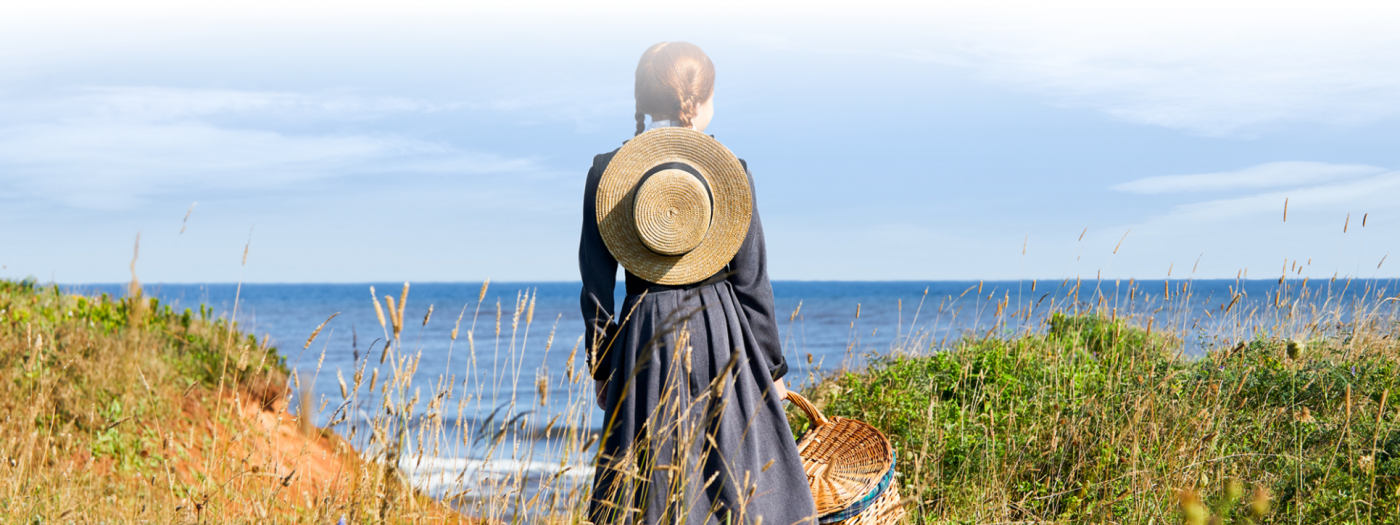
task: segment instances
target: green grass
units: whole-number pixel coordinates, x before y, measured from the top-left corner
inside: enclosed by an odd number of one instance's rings
[[[254,415],[264,410],[291,421],[285,410],[289,372],[277,349],[255,339],[230,319],[214,317],[211,308],[177,310],[152,298],[68,295],[30,281],[0,280],[0,523],[96,522],[117,523],[262,521],[332,523],[340,516],[355,516],[358,522],[455,522],[460,516],[385,481],[385,467],[348,457],[328,460],[347,469],[327,480],[301,481],[311,475],[294,470],[336,449],[334,434],[306,430],[303,437],[289,438],[262,430]],[[278,443],[332,443],[323,448],[278,449]]]
[[[910,520],[915,523],[1058,522],[1150,523],[1203,522],[1210,513],[1228,523],[1400,523],[1400,435],[1393,392],[1400,385],[1393,317],[1351,324],[1311,323],[1301,344],[1274,338],[1260,331],[1214,347],[1199,359],[1176,358],[1182,343],[1180,333],[1151,333],[1131,321],[1098,314],[1052,314],[1041,332],[976,337],[873,357],[868,367],[831,375],[807,391],[829,414],[868,421],[888,434],[897,451],[902,495],[909,497]],[[795,433],[805,430],[805,419],[795,417]]]
[[[33,279],[22,281],[0,280],[0,400],[0,446],[5,454],[0,496],[0,521],[14,522],[74,515],[95,501],[110,502],[106,509],[113,518],[168,515],[182,500],[198,496],[206,487],[168,480],[166,468],[175,460],[191,457],[189,448],[171,444],[170,423],[183,420],[182,404],[186,398],[205,400],[222,388],[226,393],[251,397],[267,407],[284,394],[287,369],[276,349],[263,346],[226,319],[212,319],[208,309],[178,311],[154,299],[75,296],[61,293],[57,287],[40,287]]]
[[[275,347],[253,337],[230,318],[216,317],[211,308],[178,309],[136,292],[125,298],[70,295],[32,281],[0,280],[0,523],[333,523],[343,517],[352,523],[467,523],[455,509],[433,501],[406,483],[402,468],[429,452],[454,446],[444,442],[443,403],[448,388],[476,386],[445,376],[436,381],[422,418],[412,419],[421,387],[411,383],[419,355],[401,348],[397,336],[375,369],[369,356],[341,380],[342,402],[355,401],[376,415],[361,426],[364,449],[356,452],[345,439],[287,412],[290,387],[300,382]],[[495,498],[476,505],[477,514],[503,515],[513,507]],[[298,415],[317,412],[310,394],[303,391]],[[392,316],[395,336],[403,325],[401,311]],[[416,445],[412,455],[400,452],[408,442]],[[524,483],[522,475],[508,488]],[[589,397],[578,395],[582,407]]]
[[[1051,307],[1039,317],[1009,313],[992,330],[945,341],[923,333],[871,357],[867,366],[828,375],[805,391],[827,414],[869,421],[887,434],[898,451],[899,491],[906,499],[909,523],[1400,523],[1400,413],[1394,395],[1400,386],[1400,346],[1396,342],[1396,301],[1377,297],[1354,304],[1355,320],[1315,310],[1307,315],[1280,297],[1272,311],[1231,314],[1226,307],[1212,321],[1231,332],[1207,338],[1193,322],[1158,328],[1108,308],[1077,310]],[[409,383],[418,357],[395,344],[376,388],[372,357],[349,375],[346,401],[377,391],[370,451],[330,500],[287,499],[279,484],[240,462],[233,446],[172,436],[170,429],[213,424],[236,437],[237,418],[219,405],[219,392],[265,402],[285,399],[289,371],[277,352],[206,309],[177,309],[150,299],[69,296],[31,281],[0,283],[0,523],[59,521],[163,522],[187,519],[191,502],[200,502],[207,522],[247,521],[253,507],[281,522],[332,522],[343,513],[358,522],[422,522],[434,520],[416,497],[382,498],[400,484],[377,458],[404,441],[425,442],[417,451],[437,449],[447,388],[458,383],[480,403],[480,372],[436,381],[420,429],[401,426],[418,387]],[[587,493],[561,482],[543,487],[539,499],[561,502],[521,513],[501,499],[477,499],[470,512],[502,521],[577,523]],[[589,380],[577,370],[552,376],[542,368],[536,379],[568,386],[572,418],[584,420],[593,399]],[[205,467],[192,479],[166,475],[173,464],[202,456]],[[519,296],[509,325],[530,324],[529,294]],[[554,422],[521,417],[521,429],[548,433]],[[187,417],[189,398],[209,406],[203,419]],[[1204,356],[1180,357],[1187,340],[1205,345]],[[565,445],[576,455],[587,449],[589,438],[581,433]],[[506,481],[506,494],[517,494],[525,475]],[[477,351],[469,328],[465,334],[467,356]],[[792,417],[795,433],[805,430],[805,418]],[[390,312],[395,334],[405,322]],[[497,332],[497,346],[516,330]]]

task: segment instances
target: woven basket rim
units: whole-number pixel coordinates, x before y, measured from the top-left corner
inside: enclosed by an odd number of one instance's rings
[[[888,489],[869,507],[857,515],[842,521],[836,522],[829,525],[892,525],[899,522],[906,513],[901,496],[898,489],[898,483],[891,483]]]
[[[854,502],[844,509],[819,517],[818,522],[823,525],[842,521],[861,514],[873,507],[878,501],[893,485],[896,472],[894,466],[897,461],[897,455],[892,458],[891,466],[874,489],[870,493]]]

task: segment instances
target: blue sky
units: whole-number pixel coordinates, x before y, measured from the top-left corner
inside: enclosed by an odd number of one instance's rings
[[[201,2],[165,4],[10,3],[0,27],[0,275],[74,283],[125,281],[136,235],[142,235],[138,272],[144,282],[301,282],[574,280],[583,177],[594,155],[615,148],[633,132],[631,78],[640,51],[660,40],[687,40],[703,47],[717,64],[715,135],[753,168],[774,279],[965,279],[1182,277],[1275,278],[1284,271],[1308,277],[1400,275],[1400,259],[1377,267],[1400,236],[1400,9],[1358,3],[1325,5],[1153,2],[1109,4],[979,2],[964,4],[741,3],[446,4]]]

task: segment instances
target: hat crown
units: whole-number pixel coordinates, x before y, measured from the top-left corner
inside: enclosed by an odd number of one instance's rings
[[[658,254],[671,256],[682,255],[691,251],[703,241],[710,227],[713,206],[709,192],[704,183],[698,176],[680,169],[665,169],[650,175],[639,186],[634,197],[633,218],[639,238],[648,249]]]
[[[612,256],[631,273],[649,282],[665,285],[681,285],[702,282],[724,268],[733,258],[745,240],[752,217],[753,203],[750,182],[742,162],[714,138],[689,128],[669,127],[648,131],[627,142],[613,155],[599,179],[594,203],[599,233]]]

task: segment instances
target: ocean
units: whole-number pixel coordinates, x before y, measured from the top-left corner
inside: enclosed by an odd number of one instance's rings
[[[595,433],[602,414],[591,402],[592,381],[569,381],[567,368],[583,335],[578,283],[490,283],[482,300],[483,283],[412,283],[404,316],[403,349],[421,357],[412,382],[420,392],[420,408],[449,384],[453,390],[438,400],[442,430],[437,446],[410,440],[413,460],[402,464],[418,484],[439,497],[475,491],[487,494],[486,485],[524,476],[532,488],[542,479],[587,482],[587,460],[579,456],[560,457],[560,445],[538,435],[541,424]],[[871,358],[896,350],[929,352],[965,334],[1038,329],[1049,310],[1098,307],[1111,315],[1149,317],[1157,327],[1175,327],[1193,335],[1181,350],[1191,356],[1223,338],[1257,329],[1270,330],[1271,317],[1248,313],[1308,310],[1342,305],[1344,313],[1357,299],[1382,297],[1400,288],[1392,280],[1342,281],[1214,280],[1088,281],[1042,281],[816,282],[778,281],[773,284],[791,386],[798,387],[834,370],[862,366]],[[178,310],[206,305],[278,348],[296,374],[300,389],[310,393],[318,424],[345,413],[335,428],[361,448],[369,441],[363,423],[374,415],[374,394],[364,387],[363,402],[342,402],[340,377],[349,382],[359,366],[367,379],[376,367],[387,377],[391,363],[379,364],[387,330],[380,325],[371,296],[401,295],[404,283],[350,284],[146,284],[145,292]],[[534,432],[519,424],[508,446],[490,446],[480,429],[516,416],[534,421]],[[63,285],[70,293],[122,295],[125,284]],[[574,359],[574,371],[586,374],[580,347]],[[315,339],[306,344],[313,331],[335,313]]]

